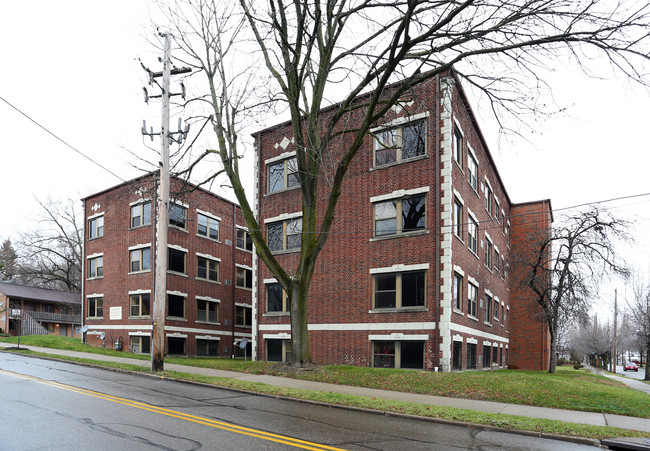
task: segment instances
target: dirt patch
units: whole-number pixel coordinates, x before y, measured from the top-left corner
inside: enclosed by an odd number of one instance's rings
[[[299,373],[320,371],[321,365],[310,363],[306,363],[301,366],[288,363],[277,363],[272,366],[272,371],[276,372],[280,374],[294,374]]]

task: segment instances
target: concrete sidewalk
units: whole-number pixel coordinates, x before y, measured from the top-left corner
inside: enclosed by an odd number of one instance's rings
[[[282,387],[327,392],[414,403],[458,408],[491,413],[513,415],[600,426],[608,426],[650,432],[650,419],[586,412],[485,401],[424,395],[314,382],[267,375],[259,375],[165,363],[165,370],[209,376],[221,377]],[[36,352],[69,356],[102,361],[109,361],[146,367],[150,366],[150,361],[88,353],[30,346],[25,347]],[[0,347],[14,347],[13,343],[0,343]]]

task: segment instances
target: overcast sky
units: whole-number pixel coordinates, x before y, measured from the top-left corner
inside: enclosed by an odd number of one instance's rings
[[[144,146],[140,131],[142,119],[155,126],[160,121],[158,104],[145,105],[142,98],[144,75],[137,58],[155,68],[157,52],[145,39],[151,28],[147,3],[143,0],[116,0],[108,2],[38,0],[34,1],[4,2],[0,19],[0,96],[88,157],[77,154],[0,99],[1,186],[0,191],[0,240],[10,237],[15,240],[20,231],[34,228],[38,210],[36,199],[78,199],[122,182],[119,178],[88,160],[93,160],[125,180],[139,175],[132,152],[153,162],[157,161],[156,155]],[[567,207],[614,198],[650,193],[648,170],[650,159],[649,92],[608,74],[608,80],[593,80],[572,71],[559,71],[550,78],[556,100],[567,109],[565,114],[533,124],[539,133],[530,137],[532,144],[521,141],[497,143],[497,126],[490,117],[477,109],[480,124],[512,201],[517,202],[550,198],[557,215]],[[637,245],[626,253],[647,281],[650,267],[650,195],[609,203],[616,213],[639,221]],[[613,286],[603,290],[601,305],[606,305],[612,298]]]

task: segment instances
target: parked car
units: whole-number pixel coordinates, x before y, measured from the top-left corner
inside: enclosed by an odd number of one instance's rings
[[[638,369],[637,365],[633,362],[627,361],[624,366],[624,371],[628,371],[629,370],[634,371],[638,371]]]

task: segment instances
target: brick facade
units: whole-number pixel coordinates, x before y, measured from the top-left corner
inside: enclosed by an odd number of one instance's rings
[[[514,307],[509,286],[508,259],[511,244],[510,235],[511,202],[462,89],[452,77],[436,77],[413,88],[410,102],[394,108],[372,132],[385,137],[397,136],[399,151],[377,147],[369,135],[344,180],[331,235],[319,257],[309,293],[308,321],[313,362],[321,364],[349,364],[363,366],[391,366],[442,371],[505,367],[513,359],[512,348],[518,339],[512,327]],[[291,248],[290,230],[301,217],[301,193],[290,177],[295,149],[289,124],[283,124],[257,133],[256,204],[258,219],[276,248],[277,259],[290,271],[298,251]],[[255,295],[257,334],[254,352],[259,360],[286,360],[289,349],[289,318],[270,271],[262,264],[256,266]],[[346,147],[346,135],[341,135],[331,147],[332,154]],[[341,122],[352,128],[359,118],[353,114]],[[321,177],[320,192],[328,193],[327,177]],[[455,280],[460,281],[458,309],[455,304]],[[461,221],[454,221],[455,204]],[[318,208],[322,215],[326,194]],[[469,298],[475,292],[475,304]],[[539,338],[530,335],[531,343]],[[324,171],[331,169],[325,162]]]
[[[178,180],[172,179],[171,190],[175,206],[186,210],[184,225],[181,216],[174,216],[177,223],[169,226],[169,239],[170,259],[177,266],[168,271],[165,329],[167,354],[229,356],[234,353],[233,340],[252,339],[251,306],[253,253],[247,248],[244,221],[237,205],[200,188],[184,185]],[[83,199],[85,211],[83,321],[88,327],[87,340],[89,344],[113,348],[119,339],[124,349],[147,353],[150,346],[154,288],[155,239],[154,176],[148,175],[127,182]],[[241,237],[238,245],[237,229]]]

